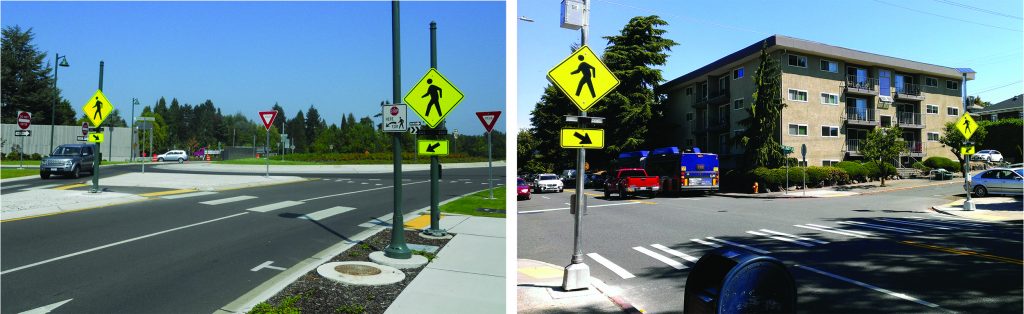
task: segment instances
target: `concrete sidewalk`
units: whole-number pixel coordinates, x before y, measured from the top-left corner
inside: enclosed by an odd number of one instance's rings
[[[1024,205],[1021,197],[986,197],[982,198],[972,198],[975,204],[976,211],[963,211],[964,198],[947,204],[932,207],[933,210],[945,214],[970,219],[1003,222],[1006,221],[1017,221],[1024,220]]]
[[[539,261],[527,259],[517,259],[517,313],[641,313],[640,310],[618,295],[618,289],[606,285],[596,278],[591,277],[588,289],[569,292],[561,290],[563,267]]]
[[[950,184],[962,184],[963,180],[951,180],[937,181],[925,179],[901,179],[899,180],[886,180],[886,187],[881,187],[879,181],[819,188],[807,189],[806,193],[802,190],[792,189],[788,192],[773,192],[753,194],[754,193],[717,193],[716,195],[738,198],[809,198],[838,197],[858,195],[880,193],[924,187],[945,185]]]
[[[307,173],[314,174],[366,174],[391,173],[393,169],[393,164],[381,164],[377,165],[270,165],[270,174],[278,173],[301,174]],[[194,163],[185,163],[179,164],[171,163],[158,164],[154,166],[163,170],[213,172],[256,173],[263,173],[267,170],[265,165],[241,165],[199,162]],[[477,168],[487,168],[487,162],[476,162],[474,163],[444,163],[443,168],[448,169]],[[402,164],[403,171],[429,171],[430,164]],[[492,166],[497,167],[506,166],[504,161],[494,161]]]
[[[505,270],[505,229],[506,219],[455,215],[446,215],[439,221],[440,227],[456,235],[398,296],[385,313],[505,313]]]

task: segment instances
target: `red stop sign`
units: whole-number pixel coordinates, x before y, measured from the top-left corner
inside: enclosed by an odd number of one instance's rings
[[[18,113],[17,122],[18,126],[23,130],[28,128],[31,124],[31,116],[30,112],[22,111]]]
[[[399,114],[399,108],[398,110],[397,106],[392,106],[390,110],[390,113],[394,116]]]
[[[89,126],[87,122],[83,122],[82,127],[82,132],[83,136],[88,135],[89,130]]]

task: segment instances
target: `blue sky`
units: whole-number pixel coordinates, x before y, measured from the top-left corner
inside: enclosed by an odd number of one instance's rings
[[[1022,81],[1022,0],[980,1],[954,0],[874,0],[839,1],[804,0],[788,1],[679,1],[591,0],[591,23],[589,44],[598,54],[602,53],[607,43],[601,36],[617,35],[623,26],[634,16],[658,15],[668,22],[666,37],[679,43],[672,51],[663,72],[665,80],[673,79],[774,34],[780,34],[873,53],[950,67],[968,67],[977,71],[976,80],[968,82],[967,91],[971,95],[981,92],[982,99],[995,103],[1021,93],[1024,88]],[[546,85],[545,73],[569,54],[569,46],[580,39],[580,32],[559,28],[560,0],[520,0],[516,16],[526,16],[536,22],[518,22],[517,120],[519,129],[529,127],[530,114]],[[956,4],[964,4],[999,14],[993,14],[965,8]]]
[[[105,61],[104,92],[126,118],[130,115],[132,97],[139,98],[142,105],[153,105],[161,96],[194,105],[209,99],[226,114],[242,112],[257,122],[257,112],[280,102],[289,119],[314,104],[327,123],[339,123],[342,114],[353,112],[359,117],[380,113],[379,102],[392,98],[391,33],[391,2],[5,2],[0,3],[0,20],[4,26],[15,25],[34,29],[36,46],[52,61],[55,53],[66,54],[71,67],[60,69],[58,85],[77,111],[97,87],[99,61]],[[506,96],[505,3],[493,2],[401,2],[402,96],[429,70],[429,22],[438,22],[438,69],[466,95],[464,99],[447,118],[449,129],[458,129],[463,134],[480,134],[484,131],[474,112],[504,109]],[[504,115],[494,129],[505,130]]]

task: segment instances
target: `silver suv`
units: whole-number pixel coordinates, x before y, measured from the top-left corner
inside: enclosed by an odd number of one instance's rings
[[[87,144],[66,144],[56,147],[51,155],[43,159],[40,163],[40,175],[41,179],[47,179],[52,175],[63,175],[78,179],[81,171],[93,172],[93,165],[96,157],[93,151],[93,145]]]
[[[181,163],[188,160],[188,156],[186,152],[182,150],[171,150],[164,154],[161,154],[157,156],[158,161],[162,162],[166,160],[167,161],[177,161]]]

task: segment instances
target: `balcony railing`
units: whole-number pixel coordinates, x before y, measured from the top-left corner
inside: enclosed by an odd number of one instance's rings
[[[854,156],[861,156],[860,148],[861,140],[857,139],[847,139],[846,142],[846,151],[849,155]]]
[[[848,123],[852,124],[867,125],[877,125],[878,123],[875,114],[875,110],[871,108],[865,108],[847,107],[845,113],[845,119]]]
[[[919,141],[915,141],[905,140],[907,151],[903,154],[908,154],[912,157],[922,157],[925,155],[924,148],[924,143]]]
[[[709,129],[713,131],[717,131],[723,129],[728,130],[730,124],[730,120],[728,115],[722,115],[713,120],[709,121]]]
[[[867,94],[877,94],[876,86],[878,84],[878,80],[875,78],[862,77],[855,75],[848,75],[846,82],[846,88],[848,92],[862,93]]]
[[[724,90],[711,91],[708,97],[708,101],[709,105],[716,105],[721,104],[728,103],[730,98],[730,93],[728,89],[722,89]]]
[[[899,99],[922,100],[925,98],[921,93],[920,85],[916,84],[906,83],[901,86],[897,86],[896,89],[895,98]]]
[[[923,128],[924,126],[921,114],[913,112],[897,112],[897,118],[899,126],[905,128]]]

